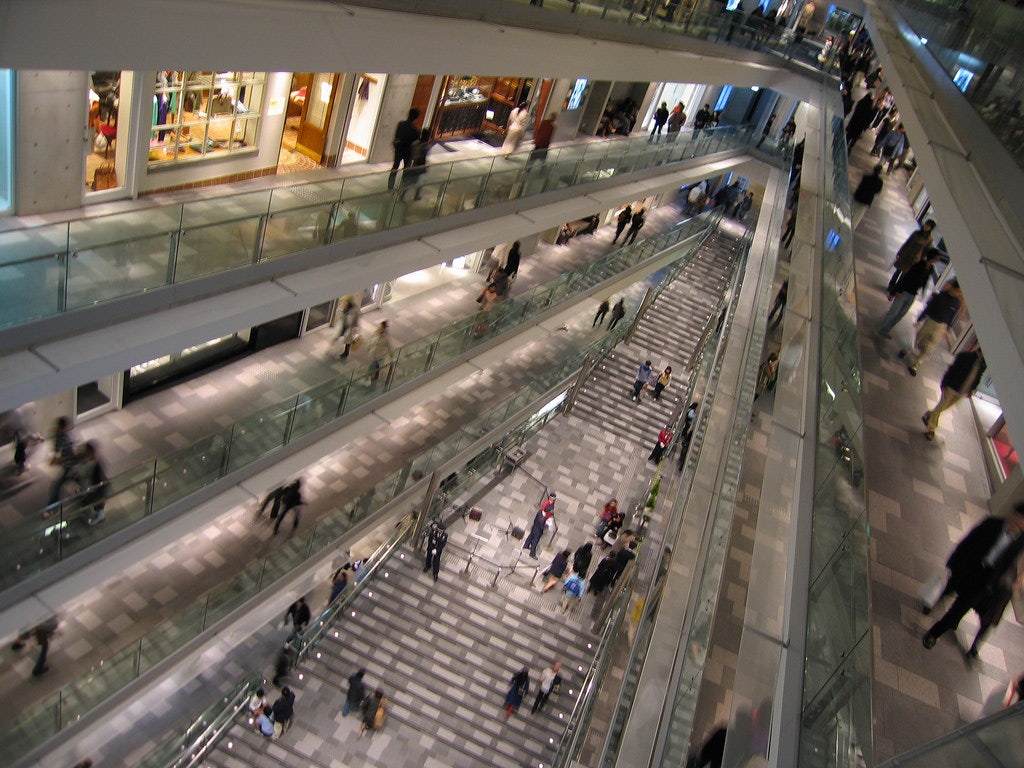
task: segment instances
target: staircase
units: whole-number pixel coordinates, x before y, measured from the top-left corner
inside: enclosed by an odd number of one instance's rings
[[[630,343],[620,347],[597,366],[581,389],[573,409],[573,415],[624,436],[639,445],[652,446],[659,431],[670,421],[687,389],[689,365],[705,328],[717,310],[721,296],[728,284],[729,272],[739,246],[739,240],[718,231],[702,246],[679,276],[658,298],[641,319]],[[673,373],[670,385],[655,402],[649,389],[644,393],[640,405],[630,399],[638,366],[646,360],[651,360],[655,372],[660,374],[666,366],[672,366]]]
[[[493,577],[493,570],[476,564],[467,568],[465,557],[449,546],[438,582],[422,572],[422,558],[407,547],[394,557],[287,682],[297,694],[295,722],[279,741],[269,741],[254,731],[247,715],[238,719],[204,763],[215,768],[262,768],[301,765],[319,768],[395,764],[395,755],[405,755],[409,766],[526,768],[550,764],[598,642],[590,630],[591,595],[562,614],[559,587],[541,595],[528,581],[532,567]],[[572,415],[609,433],[619,433],[646,450],[660,429],[671,419],[687,389],[687,367],[703,332],[716,311],[738,248],[738,240],[718,232],[704,245],[680,275],[644,315],[628,348],[605,359],[581,390]],[[381,687],[391,702],[387,723],[381,731],[358,737],[359,713],[343,718],[341,712],[350,673],[365,667],[367,688]],[[658,371],[671,364],[674,380],[658,402],[647,392],[639,405],[629,398],[637,366],[648,358]],[[542,669],[557,660],[562,662],[562,688],[536,716],[529,713]],[[503,703],[510,677],[525,665],[531,671],[531,689],[518,713],[505,721]]]
[[[399,739],[415,745],[416,754],[429,753],[438,766],[498,766],[508,768],[549,764],[598,642],[589,631],[590,596],[562,614],[558,587],[543,595],[528,584],[522,571],[500,580],[494,589],[486,571],[473,569],[463,574],[464,561],[447,549],[438,583],[422,571],[422,559],[409,548],[392,559],[342,619],[287,682],[297,694],[295,724],[277,741],[269,741],[253,730],[247,716],[238,720],[205,762],[218,767],[301,765],[326,768],[375,764],[375,742]],[[383,731],[358,738],[359,716],[341,717],[348,675],[364,666],[368,689],[380,685],[392,704]],[[529,713],[542,669],[557,660],[563,663],[561,689],[536,716]],[[510,677],[525,665],[531,671],[531,690],[519,711],[506,721],[503,704]]]

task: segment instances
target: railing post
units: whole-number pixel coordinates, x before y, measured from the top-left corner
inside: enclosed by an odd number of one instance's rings
[[[439,344],[440,339],[438,337],[431,345],[428,352],[425,368],[425,372],[430,370],[432,368],[433,364]]]
[[[384,390],[389,391],[391,389],[397,368],[398,361],[397,357],[388,363],[388,370],[385,377]],[[399,350],[397,354],[401,355],[401,350]]]
[[[564,413],[570,413],[574,405],[580,389],[589,375],[595,362],[593,355],[588,354],[585,359],[574,384],[570,389],[566,397],[563,407]]]
[[[414,525],[413,532],[414,549],[418,553],[422,553],[422,533],[426,526],[426,520],[432,509],[440,485],[441,477],[436,469],[431,475],[426,492]]]
[[[631,342],[638,326],[641,318],[653,299],[654,293],[654,289],[648,286],[641,301],[634,318],[626,334],[624,339],[627,343]]]

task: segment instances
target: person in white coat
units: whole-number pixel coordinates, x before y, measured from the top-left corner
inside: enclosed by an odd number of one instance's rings
[[[503,153],[508,157],[519,148],[524,136],[530,117],[526,102],[522,101],[511,111],[506,128],[506,133],[502,148]]]

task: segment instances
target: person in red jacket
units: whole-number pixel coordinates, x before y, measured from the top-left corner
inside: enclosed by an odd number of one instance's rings
[[[550,145],[553,139],[556,126],[557,116],[557,112],[551,112],[547,118],[539,123],[535,129],[534,136],[534,147],[527,161],[527,169],[536,161],[543,163],[546,159]]]

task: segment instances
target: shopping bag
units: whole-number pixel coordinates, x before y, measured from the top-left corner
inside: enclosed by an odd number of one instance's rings
[[[350,346],[350,352],[356,352],[363,347],[363,339],[361,335],[356,335],[353,339]]]
[[[932,609],[941,597],[946,581],[946,575],[944,571],[932,576],[923,584],[919,593],[919,598],[923,607],[928,609]]]

